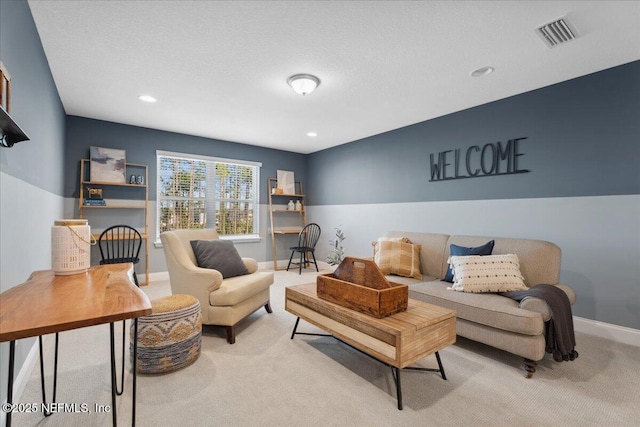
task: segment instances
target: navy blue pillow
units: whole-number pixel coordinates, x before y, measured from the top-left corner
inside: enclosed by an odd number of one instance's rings
[[[453,256],[481,255],[491,255],[495,242],[496,241],[492,240],[479,247],[467,247],[459,246],[452,244],[450,246],[450,255]],[[453,271],[449,265],[445,278],[443,280],[447,282],[453,283]]]

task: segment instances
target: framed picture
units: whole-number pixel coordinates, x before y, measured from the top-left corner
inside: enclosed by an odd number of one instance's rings
[[[277,188],[282,189],[284,194],[295,194],[295,190],[294,171],[289,171],[277,170]]]
[[[126,169],[125,150],[96,147],[91,146],[90,149],[90,181],[95,182],[117,183],[126,184]]]

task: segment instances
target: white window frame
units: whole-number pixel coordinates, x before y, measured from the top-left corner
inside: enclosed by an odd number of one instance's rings
[[[231,240],[239,242],[251,242],[260,241],[259,228],[259,214],[260,208],[259,201],[260,179],[260,169],[263,163],[249,161],[223,158],[184,153],[156,150],[156,221],[155,232],[156,236],[155,247],[161,247],[160,234],[160,226],[161,204],[162,200],[171,199],[161,195],[161,188],[160,157],[168,157],[185,160],[197,160],[215,163],[222,163],[254,167],[254,197],[249,202],[253,204],[254,208],[253,213],[253,233],[249,234],[231,235],[220,235],[220,239]],[[215,196],[215,187],[207,190],[207,212],[211,209],[215,209],[215,204],[219,202],[239,201],[246,202],[246,199],[217,199]]]

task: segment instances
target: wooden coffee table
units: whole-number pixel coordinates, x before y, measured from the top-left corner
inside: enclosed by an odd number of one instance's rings
[[[291,339],[296,335],[327,335],[296,332],[300,318],[326,331],[332,336],[383,363],[391,368],[396,387],[398,409],[403,409],[401,388],[400,369],[439,372],[445,381],[446,377],[438,351],[456,341],[456,324],[455,311],[415,300],[409,299],[407,310],[381,319],[376,318],[341,306],[319,298],[316,292],[316,283],[287,287],[285,297],[285,309],[298,317],[295,324]],[[409,367],[409,365],[435,352],[439,369]]]

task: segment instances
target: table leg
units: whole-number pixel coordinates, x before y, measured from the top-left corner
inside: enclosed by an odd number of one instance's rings
[[[138,318],[134,318],[134,331],[133,354],[133,367],[132,365],[133,373],[133,383],[132,406],[132,426],[135,426],[136,414],[136,399],[137,377],[137,353],[138,331]],[[124,358],[123,360],[123,366],[124,364]]]
[[[443,366],[438,352],[435,352],[436,357],[439,368],[439,370],[443,379],[443,380],[447,380]]]
[[[298,332],[297,333],[297,328],[301,317],[297,317],[295,325],[290,338],[293,339],[296,334],[301,335],[314,336],[333,337],[333,335],[329,334],[312,333]]]
[[[48,405],[46,397],[45,382],[44,368],[43,351],[43,343],[42,336],[39,336],[39,346],[41,381],[42,397],[42,401],[46,408]],[[58,359],[59,337],[59,333],[55,333],[55,343],[54,366],[53,391],[53,397],[51,403],[55,403],[56,399],[57,387],[57,377]],[[54,412],[43,409],[43,414],[46,418]]]
[[[15,339],[10,342],[9,356],[8,379],[7,402],[9,406],[13,403],[13,386],[14,376],[15,354]],[[5,423],[7,427],[11,427],[11,420],[12,412],[8,411],[6,414],[6,418]]]
[[[118,390],[117,380],[116,383],[116,395],[121,396],[124,391],[124,381],[125,359],[125,336],[126,324],[126,320],[122,320],[122,359],[121,376],[120,389]]]
[[[403,409],[402,394],[401,382],[400,373],[400,369],[396,367],[391,366],[393,376],[395,381],[397,397],[398,409],[401,410]]]
[[[297,317],[293,330],[291,335],[291,339],[293,339],[296,333],[297,328],[300,320],[300,317]]]
[[[115,360],[114,325],[113,321],[110,324],[110,346],[111,382],[111,396],[112,406],[111,410],[112,414],[112,423],[114,427],[117,426],[116,396],[116,371]]]

